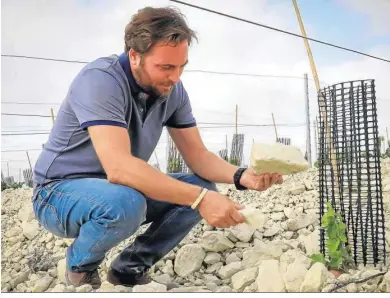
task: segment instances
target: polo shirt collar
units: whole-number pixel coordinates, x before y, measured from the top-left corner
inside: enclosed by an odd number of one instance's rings
[[[119,56],[119,60],[122,67],[126,75],[129,82],[132,94],[135,95],[139,94],[142,90],[142,89],[136,82],[131,70],[129,56],[128,58],[128,53],[124,52]]]

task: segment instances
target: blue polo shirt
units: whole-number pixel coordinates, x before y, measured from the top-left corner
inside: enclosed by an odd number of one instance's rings
[[[132,74],[127,53],[119,56],[115,55],[100,58],[86,65],[75,78],[71,84],[65,99],[59,109],[54,125],[47,141],[34,167],[34,192],[41,186],[56,180],[80,178],[108,178],[98,158],[90,138],[87,128],[94,125],[110,125],[119,126],[127,129],[131,142],[131,154],[145,161],[149,160],[160,138],[164,126],[179,128],[188,128],[196,125],[187,93],[181,81],[176,84],[168,97],[151,98],[137,85]]]

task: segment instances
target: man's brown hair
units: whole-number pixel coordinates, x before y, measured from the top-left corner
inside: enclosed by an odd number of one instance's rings
[[[177,44],[187,39],[189,46],[193,39],[197,40],[195,32],[189,28],[184,18],[184,15],[177,9],[169,7],[159,8],[145,7],[132,17],[131,21],[125,28],[125,35],[124,39],[125,43],[124,51],[128,52],[131,48],[141,54],[145,54],[157,41],[164,41],[170,44]]]

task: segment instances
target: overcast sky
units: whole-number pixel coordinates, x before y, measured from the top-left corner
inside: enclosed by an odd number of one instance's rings
[[[305,152],[305,133],[304,72],[308,73],[311,121],[318,115],[316,91],[303,41],[297,38],[164,0],[113,1],[93,0],[54,1],[24,0],[2,0],[2,54],[21,55],[85,61],[90,61],[103,56],[122,53],[124,28],[134,13],[143,6],[177,6],[185,14],[190,26],[197,31],[200,42],[191,46],[187,70],[207,70],[212,71],[300,77],[289,78],[255,77],[184,72],[182,79],[190,97],[195,117],[198,122],[234,123],[235,118],[235,105],[238,104],[238,124],[272,124],[272,112],[277,123],[301,125],[296,127],[278,127],[279,136],[292,138],[292,143]],[[299,5],[308,36],[390,59],[390,0],[298,0]],[[79,64],[1,57],[2,113],[13,113],[50,115],[50,107],[56,113],[70,83],[84,65]],[[385,135],[385,127],[390,127],[389,113],[390,109],[390,64],[325,46],[311,43],[314,57],[322,87],[332,84],[351,80],[376,79],[379,131],[381,135]],[[217,0],[211,1],[198,0],[187,2],[300,34],[293,6],[291,0],[249,0],[237,1]],[[51,127],[51,118],[6,116],[2,115],[1,123],[2,133],[49,131]],[[38,149],[47,141],[47,135],[1,136],[1,150]],[[239,133],[245,133],[244,159],[248,163],[252,141],[274,143],[275,133],[273,127],[239,127]],[[228,135],[229,151],[234,127],[224,128],[201,129],[201,133],[207,147],[214,152],[225,147],[225,136]],[[2,152],[2,171],[7,174],[7,161],[9,161],[10,173],[18,178],[19,169],[28,167],[26,152]],[[166,137],[165,130],[156,151],[161,167],[166,170]],[[39,155],[40,150],[29,151],[33,165]],[[28,102],[32,105],[9,104],[3,102]],[[314,154],[313,128],[311,128],[313,153]],[[153,155],[150,163],[156,163]]]

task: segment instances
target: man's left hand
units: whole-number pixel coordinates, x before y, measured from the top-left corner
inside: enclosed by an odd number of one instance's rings
[[[267,189],[273,185],[274,184],[281,184],[283,183],[283,179],[281,175],[276,173],[256,174],[254,170],[250,168],[248,168],[242,175],[240,180],[240,184],[245,187],[252,190],[263,191]]]

